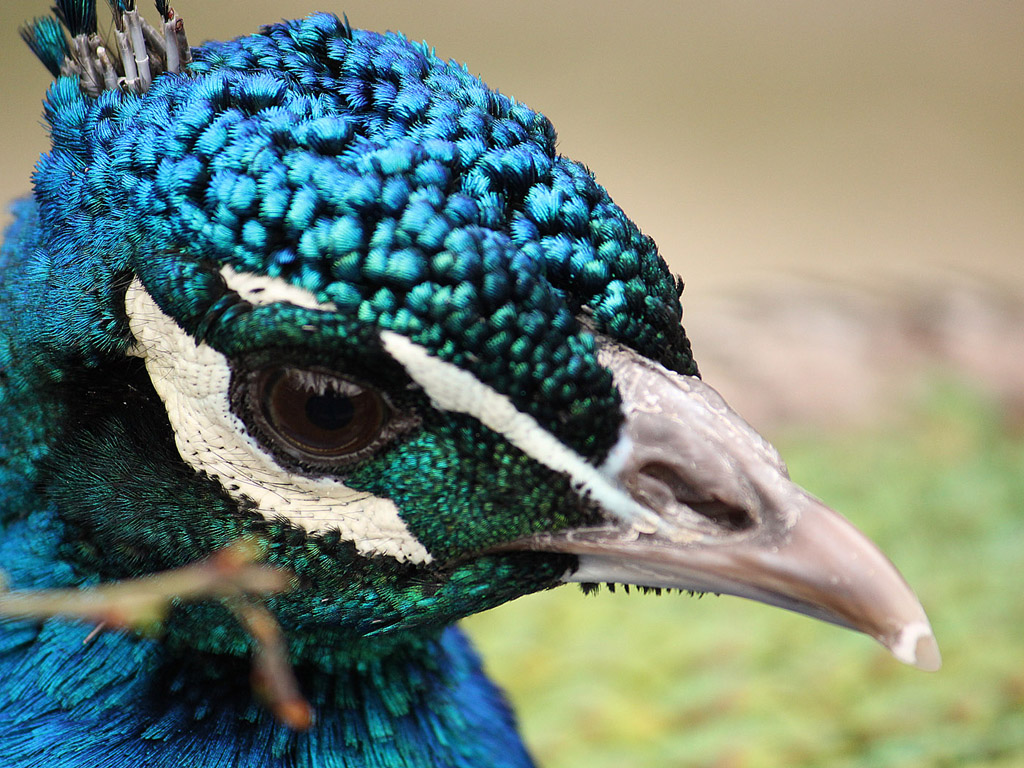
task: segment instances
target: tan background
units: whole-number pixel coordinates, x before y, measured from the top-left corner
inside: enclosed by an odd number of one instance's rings
[[[870,363],[886,370],[921,352],[920,330],[956,367],[979,367],[980,378],[1004,377],[997,390],[1024,389],[1024,352],[1018,313],[1024,274],[1024,7],[1016,2],[724,2],[714,3],[538,2],[389,2],[302,0],[297,2],[178,0],[193,43],[253,31],[262,23],[319,9],[346,12],[355,27],[398,30],[431,43],[441,55],[467,62],[472,72],[550,116],[559,132],[561,151],[586,163],[686,280],[686,323],[706,375],[757,419],[788,418],[804,408],[834,414],[836,389],[870,392],[888,387],[886,375],[851,388],[849,375]],[[4,0],[0,62],[3,199],[25,191],[34,160],[46,144],[38,102],[50,78],[15,35],[19,22],[48,8],[48,0]],[[986,362],[956,357],[981,345]],[[846,350],[841,359],[818,359],[837,347]],[[779,366],[779,354],[791,354],[796,361]],[[893,341],[894,331],[913,338]]]

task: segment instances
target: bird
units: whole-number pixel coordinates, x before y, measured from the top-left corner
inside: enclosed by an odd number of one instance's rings
[[[0,620],[0,765],[17,766],[515,767],[534,765],[510,708],[456,622],[524,595],[570,583],[739,595],[865,632],[906,663],[935,670],[939,652],[924,610],[897,570],[862,533],[792,481],[780,455],[701,378],[681,319],[682,281],[584,165],[558,153],[550,120],[401,34],[364,31],[327,12],[265,26],[252,35],[190,47],[180,15],[158,0],[159,24],[148,24],[133,0],[112,0],[113,25],[101,36],[94,0],[57,0],[56,15],[28,22],[21,35],[55,77],[43,103],[52,145],[35,166],[32,195],[16,202],[0,256],[0,561],[10,590],[83,590],[187,568],[244,539],[262,563],[287,573],[289,589],[259,598],[284,637],[286,659],[313,714],[306,728],[291,727],[267,708],[249,681],[255,642],[222,599],[176,600],[156,631],[103,630],[65,616]]]

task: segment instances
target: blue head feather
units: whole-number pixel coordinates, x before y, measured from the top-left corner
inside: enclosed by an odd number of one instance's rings
[[[131,1],[113,0],[115,49],[98,36],[93,0],[60,0],[56,10],[73,41],[47,21],[36,21],[23,36],[57,78],[44,103],[54,145],[37,164],[33,199],[18,204],[0,256],[0,553],[14,587],[84,587],[190,565],[243,536],[261,560],[291,572],[290,590],[260,599],[283,631],[281,664],[291,664],[318,717],[308,733],[289,732],[254,701],[244,671],[255,640],[231,618],[235,598],[175,601],[156,638],[133,632],[88,637],[88,628],[63,620],[0,623],[0,754],[5,766],[93,766],[529,766],[505,704],[452,624],[462,617],[570,580],[730,592],[862,629],[906,662],[937,669],[939,655],[924,612],[893,565],[847,522],[791,482],[776,451],[699,379],[680,320],[680,287],[657,252],[583,166],[558,154],[549,121],[401,35],[357,31],[330,14],[268,26],[255,35],[189,50],[180,19],[161,1],[162,35],[144,23]]]
[[[583,166],[558,154],[549,120],[399,35],[357,31],[330,14],[265,27],[260,34],[196,48],[188,72],[159,75],[145,91],[87,88],[85,77],[58,77],[44,104],[54,146],[36,166],[34,200],[19,205],[2,253],[0,431],[6,546],[17,586],[79,585],[181,565],[245,533],[263,541],[268,559],[297,571],[302,587],[270,604],[289,634],[293,661],[324,721],[311,735],[290,735],[230,682],[249,646],[217,605],[182,606],[168,621],[164,641],[108,635],[83,654],[77,673],[68,678],[62,661],[86,631],[63,622],[14,626],[0,633],[0,663],[10,677],[32,669],[37,690],[5,689],[0,724],[23,761],[45,753],[51,766],[97,763],[113,749],[127,765],[195,765],[224,749],[232,765],[310,765],[349,749],[336,765],[412,764],[414,754],[436,753],[438,765],[526,765],[529,759],[511,730],[509,713],[450,621],[557,582],[566,559],[528,554],[467,561],[466,555],[501,541],[586,520],[586,508],[566,506],[570,481],[536,464],[465,416],[431,414],[427,399],[406,393],[404,373],[381,349],[380,332],[395,332],[488,385],[579,455],[599,464],[619,437],[619,395],[595,350],[595,333],[617,340],[679,373],[697,373],[680,320],[679,285],[657,252]],[[436,559],[428,569],[363,556],[335,533],[314,536],[245,506],[214,480],[183,465],[161,405],[138,360],[125,309],[125,290],[135,277],[188,337],[235,362],[274,353],[302,364],[327,359],[341,369],[355,365],[422,414],[417,432],[343,476],[349,488],[394,500],[411,530]],[[333,311],[246,302],[225,285],[224,270],[273,278],[304,291]],[[29,42],[52,71],[64,52],[48,21],[35,23]],[[65,1],[57,12],[73,37],[96,29],[91,3]],[[88,69],[91,54],[78,52],[72,64]]]
[[[351,31],[334,16],[321,15],[269,27],[257,36],[198,48],[190,77],[162,77],[143,99],[108,91],[90,100],[70,81],[60,81],[49,94],[47,114],[58,148],[41,161],[36,177],[43,226],[61,236],[61,247],[76,254],[100,235],[101,270],[163,271],[131,261],[172,251],[253,272],[283,277],[363,322],[398,331],[458,364],[469,354],[481,359],[482,376],[507,393],[530,391],[540,379],[546,396],[521,403],[590,456],[608,449],[613,430],[597,435],[587,413],[601,413],[613,396],[608,375],[595,361],[589,333],[581,334],[578,317],[680,373],[696,372],[680,323],[678,287],[651,240],[643,236],[581,165],[556,154],[554,131],[545,117],[491,90],[456,64],[439,61],[428,49],[397,36]]]

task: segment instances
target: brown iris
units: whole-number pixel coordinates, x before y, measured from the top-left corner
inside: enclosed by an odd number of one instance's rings
[[[382,396],[375,390],[331,373],[293,368],[264,369],[259,375],[260,415],[267,428],[277,436],[293,454],[316,461],[333,460],[353,455],[374,444],[387,423],[389,409]]]

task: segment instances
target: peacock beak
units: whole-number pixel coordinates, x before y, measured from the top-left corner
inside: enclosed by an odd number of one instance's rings
[[[602,363],[612,371],[625,407],[625,437],[603,468],[606,475],[659,519],[656,526],[608,521],[608,525],[539,535],[517,543],[514,547],[576,554],[580,565],[563,580],[575,582],[610,582],[731,594],[782,607],[867,633],[889,649],[898,660],[926,670],[938,670],[942,660],[924,609],[893,564],[849,522],[792,482],[776,450],[737,415],[714,390],[696,378],[678,375],[625,348],[604,343],[600,352]]]

